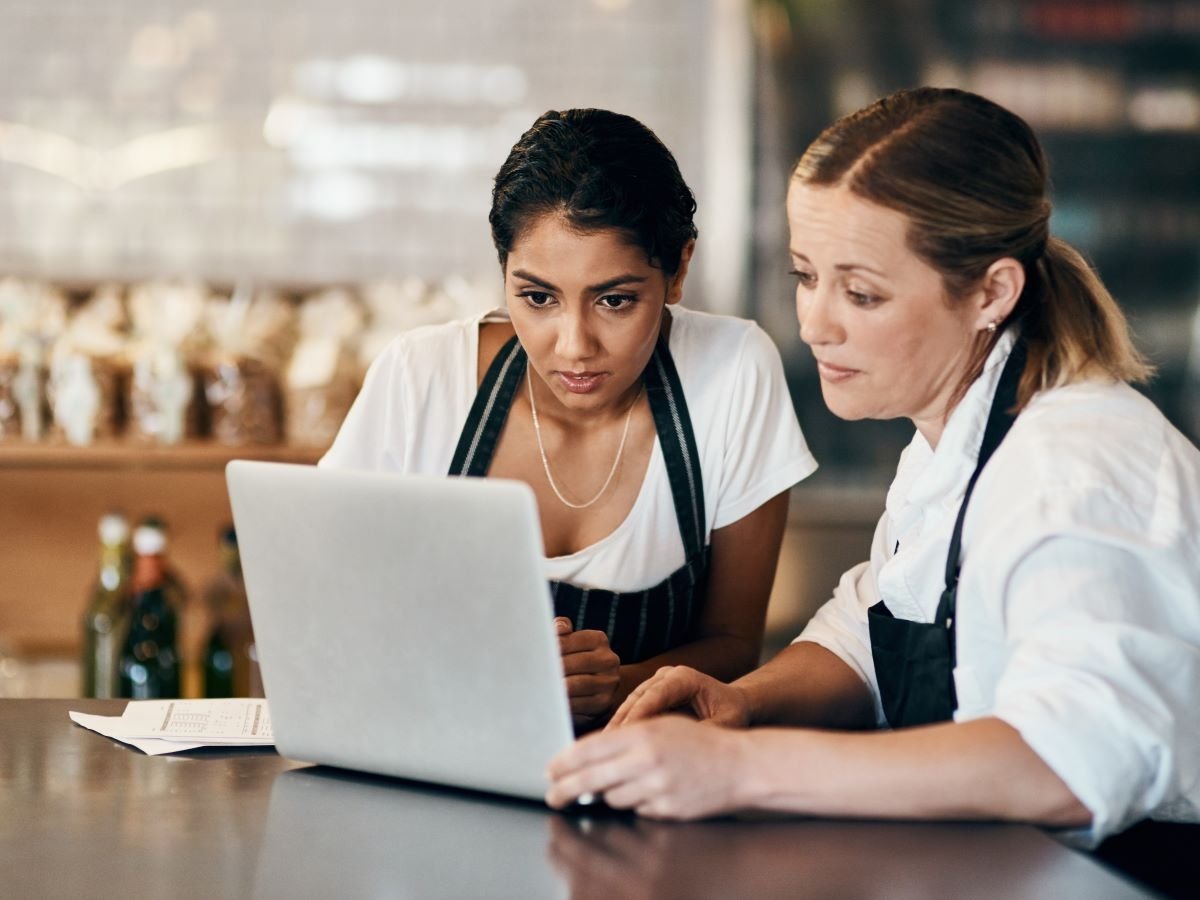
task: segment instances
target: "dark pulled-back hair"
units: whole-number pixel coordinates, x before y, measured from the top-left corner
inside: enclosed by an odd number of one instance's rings
[[[792,178],[808,186],[845,186],[860,197],[899,212],[908,218],[908,246],[941,275],[950,298],[959,298],[978,285],[992,263],[1007,256],[1018,260],[1026,273],[1026,284],[1012,318],[1018,320],[1030,351],[1017,402],[1021,407],[1039,390],[1102,374],[1126,381],[1142,381],[1153,371],[1135,348],[1120,308],[1080,253],[1049,233],[1048,167],[1044,153],[1031,127],[1017,115],[982,96],[957,89],[925,87],[899,91],[835,122],[812,143],[797,164]],[[978,346],[959,396],[980,371],[999,332]]]
[[[684,247],[698,235],[693,219],[697,204],[671,153],[650,129],[632,117],[598,109],[574,109],[546,112],[519,138],[495,178],[489,222],[502,269],[514,245],[529,226],[546,214],[558,215],[582,233],[611,228],[623,232],[632,243],[644,251],[649,261],[670,276],[678,271]]]

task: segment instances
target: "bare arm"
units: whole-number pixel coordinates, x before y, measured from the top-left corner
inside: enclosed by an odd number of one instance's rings
[[[1082,826],[1090,823],[1090,813],[1056,774],[1034,752],[1011,726],[994,717],[964,722],[866,734],[766,729],[743,734],[745,761],[738,776],[739,806],[839,816],[931,819],[998,819],[1033,822],[1053,826]]]
[[[856,672],[836,655],[818,644],[804,641],[786,647],[766,665],[738,680],[734,685],[746,697],[751,725],[781,724],[841,728],[869,728],[874,726],[874,706],[870,690]]]
[[[610,727],[628,724],[673,710],[684,709],[703,720],[730,727],[746,727],[752,725],[797,725],[847,729],[870,728],[875,724],[874,705],[870,690],[857,673],[831,651],[811,642],[796,643],[782,651],[767,664],[727,686],[689,666],[664,667],[634,689],[612,718]]]
[[[641,662],[621,666],[620,683],[613,706],[620,704],[633,689],[648,679],[662,666],[687,665],[722,681],[729,681],[752,670],[759,660],[767,605],[774,579],[787,517],[789,491],[783,491],[741,519],[712,533],[710,565],[706,601],[691,641]]]
[[[800,724],[829,728],[863,728],[872,726],[874,705],[867,686],[847,664],[819,645],[803,641],[786,649],[764,667],[727,686],[683,667],[664,670],[635,693],[613,719],[614,727],[565,751],[551,767],[556,782],[548,798],[553,804],[576,790],[604,791],[609,804],[633,807],[643,814],[667,818],[695,818],[749,807],[819,815],[937,819],[953,818],[1018,820],[1054,826],[1078,826],[1090,823],[1090,813],[1012,727],[997,718],[870,733],[790,728],[758,728],[748,731],[709,727],[674,717],[653,718],[658,712],[682,706],[717,725]]]
[[[1067,787],[1010,726],[995,718],[886,732],[862,733],[792,729],[733,730],[668,715],[591,735],[572,745],[551,763],[548,804],[560,807],[584,793],[603,793],[608,804],[657,818],[692,819],[752,808],[831,816],[921,819],[1001,819],[1055,826],[1081,826],[1090,823],[1090,814]]]

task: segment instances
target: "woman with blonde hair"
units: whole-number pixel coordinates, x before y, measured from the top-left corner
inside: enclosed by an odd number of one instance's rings
[[[1198,837],[1199,826],[1162,827],[1149,820],[1200,822],[1200,453],[1132,386],[1150,375],[1117,305],[1077,251],[1050,234],[1046,159],[1030,127],[1017,116],[980,96],[957,90],[926,88],[896,93],[831,125],[794,168],[787,203],[800,335],[815,354],[826,404],[844,419],[907,417],[917,430],[902,456],[867,561],[850,570],[794,644],[763,667],[728,685],[681,666],[663,669],[631,694],[606,731],[577,743],[552,764],[549,802],[559,806],[586,792],[603,792],[609,804],[664,818],[694,818],[752,806],[838,816],[1020,820],[1060,828],[1090,847],[1143,821],[1104,847],[1112,860]],[[675,716],[650,718],[673,709],[684,709],[713,728]]]

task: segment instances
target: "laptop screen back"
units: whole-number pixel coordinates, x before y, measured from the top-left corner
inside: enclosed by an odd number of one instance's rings
[[[280,752],[295,759],[533,798],[544,795],[546,763],[573,739],[549,590],[541,565],[542,543],[534,498],[527,485],[495,479],[459,479],[337,471],[274,463],[233,461],[226,471],[262,673]]]

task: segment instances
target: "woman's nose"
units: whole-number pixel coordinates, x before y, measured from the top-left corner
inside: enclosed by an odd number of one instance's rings
[[[584,360],[594,355],[596,342],[586,315],[575,312],[566,312],[560,317],[556,350],[557,355],[563,360]]]
[[[833,297],[820,287],[809,289],[799,285],[796,295],[796,309],[801,339],[810,346],[838,342],[841,329],[833,314],[832,305]]]

